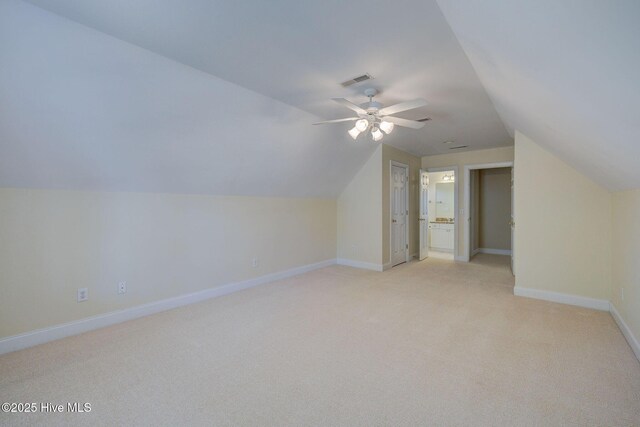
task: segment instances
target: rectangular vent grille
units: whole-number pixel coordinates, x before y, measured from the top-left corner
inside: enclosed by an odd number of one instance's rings
[[[365,74],[346,81],[340,84],[344,87],[347,87],[356,83],[372,79],[374,78],[369,74],[367,73]]]
[[[425,122],[433,120],[429,117],[424,117],[426,118],[419,119],[416,121],[421,122]]]
[[[465,145],[461,145],[463,146],[450,147],[449,149],[451,150],[460,149],[466,148],[469,146]]]

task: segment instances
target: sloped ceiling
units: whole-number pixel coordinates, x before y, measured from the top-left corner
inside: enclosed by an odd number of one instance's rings
[[[280,102],[73,22],[29,4],[15,1],[1,1],[0,6],[0,85],[0,187],[19,187],[241,195],[335,197],[370,155],[373,148],[349,143],[338,129],[310,126],[318,117]]]
[[[287,0],[165,0],[160,2],[156,0],[29,0],[34,4],[108,34],[324,118],[329,119],[351,116],[351,111],[329,100],[333,97],[346,97],[359,103],[368,100],[363,95],[363,88],[373,86],[381,91],[379,101],[387,105],[420,97],[431,103],[425,108],[405,113],[406,118],[432,117],[433,121],[421,130],[398,129],[383,141],[418,156],[448,152],[450,146],[442,145],[448,139],[475,149],[509,145],[512,141],[435,0],[335,0],[313,1]],[[376,79],[344,90],[339,83],[365,73],[371,73]],[[345,133],[350,124],[335,125]]]
[[[475,149],[509,145],[513,142],[434,0],[368,1],[363,0],[310,2],[295,0],[214,1],[210,0],[77,0],[35,1],[3,0],[0,6],[0,62],[11,66],[0,68],[0,186],[17,186],[219,194],[303,196],[337,196],[376,147],[370,140],[351,141],[346,132],[350,125],[310,126],[317,120],[351,116],[351,111],[330,101],[330,97],[347,97],[357,102],[367,101],[361,92],[370,85],[382,91],[378,101],[388,104],[421,97],[429,101],[428,107],[403,114],[408,118],[433,117],[423,130],[397,129],[383,141],[419,156],[447,152],[446,139]],[[368,71],[376,79],[345,89],[338,83]]]
[[[640,2],[636,0],[517,0],[513,1],[495,0],[472,1],[464,0],[439,0],[440,6],[509,131],[519,130],[591,178],[612,190],[640,188],[640,52]]]

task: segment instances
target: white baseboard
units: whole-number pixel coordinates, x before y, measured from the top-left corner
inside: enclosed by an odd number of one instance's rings
[[[478,254],[479,252],[480,254],[480,250],[481,249],[477,248],[473,250],[471,254],[471,256],[474,256]]]
[[[138,306],[94,316],[29,332],[0,339],[0,354],[3,354],[74,335],[160,312],[232,293],[274,281],[294,276],[335,264],[335,258],[262,276],[240,282],[233,283],[189,294],[179,296]]]
[[[360,261],[342,258],[337,258],[337,264],[347,266],[364,269],[382,272],[384,271],[384,267],[382,264],[378,264]]]
[[[494,254],[497,255],[511,255],[513,251],[509,250],[503,249],[481,248],[478,248],[474,253]]]
[[[465,262],[469,262],[470,261],[469,257],[468,257],[464,255],[455,255],[454,258],[455,261]]]
[[[442,248],[429,246],[428,249],[428,251],[432,251],[444,253],[449,253],[453,254],[454,253],[454,249],[448,248]]]
[[[516,286],[514,289],[514,295],[519,296],[543,300],[559,303],[577,306],[599,310],[605,311],[609,311],[610,307],[610,304],[608,300],[597,299],[543,290],[529,288],[525,288]]]
[[[623,334],[629,344],[635,355],[640,362],[640,343],[626,323],[615,307],[614,303],[610,303],[610,312],[614,320]]]
[[[390,262],[389,262],[382,265],[382,270],[380,271],[386,271],[393,267],[392,263]],[[417,252],[413,254],[410,254],[408,260],[406,261],[407,263],[413,261],[414,259],[418,259],[418,254]]]

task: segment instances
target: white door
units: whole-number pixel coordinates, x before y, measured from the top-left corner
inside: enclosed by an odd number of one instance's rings
[[[510,220],[511,238],[511,270],[513,275],[515,275],[514,262],[514,256],[515,252],[514,247],[515,223],[514,218],[514,170],[512,166],[511,171],[511,216]]]
[[[419,259],[422,260],[428,256],[429,238],[429,229],[428,206],[428,191],[429,181],[428,174],[425,170],[420,170],[420,180],[419,211]]]
[[[406,262],[408,249],[407,240],[407,218],[408,214],[407,207],[407,168],[402,166],[392,165],[391,172],[391,262],[393,266]]]

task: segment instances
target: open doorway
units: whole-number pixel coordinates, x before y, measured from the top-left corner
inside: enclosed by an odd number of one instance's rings
[[[507,263],[513,265],[513,207],[513,168],[511,163],[491,164],[470,166],[466,167],[465,174],[468,178],[468,184],[465,196],[468,209],[468,233],[465,239],[469,260],[479,254],[489,254],[510,257]]]
[[[420,193],[420,260],[429,257],[453,260],[457,245],[456,231],[457,195],[456,169],[421,170]]]

